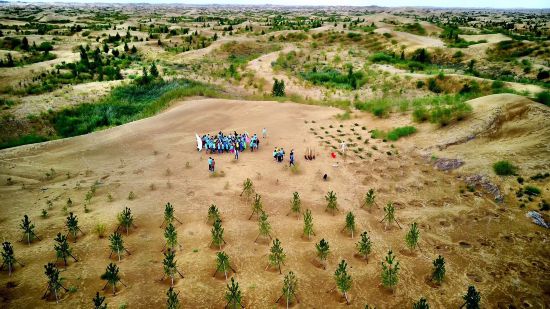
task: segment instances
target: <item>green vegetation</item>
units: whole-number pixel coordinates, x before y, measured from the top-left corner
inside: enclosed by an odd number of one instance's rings
[[[347,74],[344,74],[338,70],[330,67],[325,67],[318,71],[316,66],[311,71],[307,72],[302,72],[298,75],[305,80],[309,81],[315,85],[322,85],[329,88],[340,88],[345,89],[354,90],[363,86],[366,82],[365,75],[362,71],[358,71],[354,72],[352,67],[348,65],[348,70]]]
[[[493,164],[493,168],[494,172],[498,175],[503,176],[515,175],[518,168],[508,161],[499,161]]]
[[[413,23],[411,23],[403,24],[396,28],[396,30],[401,31],[407,32],[419,35],[426,35],[426,31],[422,25],[421,25],[417,22]]]

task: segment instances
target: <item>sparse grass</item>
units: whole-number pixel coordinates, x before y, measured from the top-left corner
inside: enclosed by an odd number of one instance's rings
[[[105,236],[106,228],[105,224],[101,223],[97,223],[94,227],[94,232],[99,238],[103,238]]]

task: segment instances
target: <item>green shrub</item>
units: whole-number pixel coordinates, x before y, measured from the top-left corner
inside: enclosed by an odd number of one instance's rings
[[[392,130],[387,134],[387,139],[393,141],[397,141],[399,138],[407,136],[412,134],[416,132],[418,130],[413,126],[405,126],[403,127],[399,127]]]
[[[0,144],[0,149],[2,149],[19,146],[29,144],[44,142],[49,140],[49,138],[40,135],[34,134],[29,134],[27,135],[21,136],[16,138],[5,141],[1,143]]]
[[[547,106],[550,106],[550,91],[546,90],[545,91],[539,92],[536,96],[536,101],[543,104]]]
[[[496,174],[502,176],[515,175],[517,168],[511,163],[507,161],[499,161],[493,164],[493,169]]]
[[[529,196],[538,196],[541,194],[541,190],[537,187],[528,185],[524,188],[523,192]]]

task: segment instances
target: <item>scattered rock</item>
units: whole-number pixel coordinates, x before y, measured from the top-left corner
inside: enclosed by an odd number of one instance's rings
[[[481,186],[482,188],[493,196],[498,203],[502,202],[504,197],[503,196],[500,190],[497,185],[491,182],[488,177],[484,175],[480,175],[476,174],[477,175],[471,175],[466,177],[464,180],[469,186]]]
[[[459,159],[454,159],[440,158],[435,161],[434,166],[439,170],[446,171],[456,169],[460,167],[465,163],[464,161]]]

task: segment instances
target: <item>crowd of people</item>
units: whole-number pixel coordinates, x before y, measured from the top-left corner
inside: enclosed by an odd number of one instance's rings
[[[201,139],[202,143],[202,148],[208,153],[213,154],[230,153],[235,154],[235,158],[238,159],[238,153],[244,151],[248,148],[252,151],[259,149],[260,141],[256,134],[251,136],[246,132],[239,135],[236,131],[232,134],[227,134],[227,135],[220,131],[217,135],[203,135]]]

